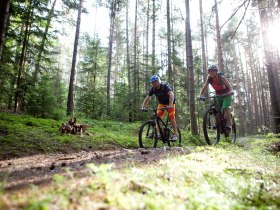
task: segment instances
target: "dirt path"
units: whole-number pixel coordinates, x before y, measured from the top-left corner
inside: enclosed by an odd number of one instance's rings
[[[85,176],[88,171],[86,165],[88,163],[100,164],[105,163],[113,163],[116,169],[133,164],[148,164],[157,161],[170,155],[183,154],[191,153],[189,149],[177,148],[172,148],[170,151],[163,148],[159,149],[127,149],[119,148],[111,149],[113,148],[107,150],[91,151],[82,151],[70,154],[45,154],[13,159],[0,161],[0,180],[4,180],[4,190],[14,190],[26,187],[31,184],[38,184],[47,183],[51,181],[54,174],[66,174],[66,167],[76,176]]]

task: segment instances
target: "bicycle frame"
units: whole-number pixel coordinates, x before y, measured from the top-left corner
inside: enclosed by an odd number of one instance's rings
[[[212,96],[214,97],[210,97],[208,98],[213,98],[214,100],[212,104],[209,106],[212,108],[212,112],[215,113],[216,111],[216,115],[215,115],[217,120],[219,124],[219,128],[221,128],[220,133],[224,133],[225,131],[225,123],[224,123],[226,120],[224,116],[224,113],[219,106],[216,101],[216,96]]]
[[[151,117],[151,121],[152,120],[155,122],[161,137],[163,142],[166,143],[168,140],[168,135],[166,136],[165,132],[164,134],[164,129],[168,129],[169,119],[168,115],[167,118],[165,122],[157,115],[157,109],[150,109],[154,111],[154,115]],[[163,126],[159,125],[162,124]],[[164,110],[166,110],[165,108]]]
[[[229,137],[229,132],[226,128],[226,119],[224,115],[224,111],[221,109],[217,103],[216,98],[216,96],[209,96],[211,97],[203,98],[199,98],[205,101],[207,99],[211,99],[215,100],[211,103],[208,109],[206,109],[208,113],[210,114],[209,117],[207,114],[207,119],[205,118],[203,119],[207,121],[202,123],[205,125],[207,125],[207,127],[213,129],[217,129],[216,140],[216,144],[219,143],[221,135],[222,134],[226,135],[225,136],[225,137]],[[215,122],[215,127],[209,127],[211,126],[210,117],[211,114],[214,116]],[[204,131],[204,135],[208,135],[206,136],[205,137],[207,142],[209,143],[210,140],[209,139],[208,134],[205,134],[206,131]],[[203,129],[206,129],[206,127],[203,127]],[[235,142],[235,139],[234,140]]]
[[[156,108],[149,108],[141,111],[153,111],[154,113],[150,118],[150,119],[142,123],[138,134],[139,138],[139,144],[141,148],[147,148],[151,147],[156,148],[158,143],[158,142],[162,142],[165,146],[166,144],[170,147],[176,145],[181,146],[181,132],[179,128],[177,127],[178,136],[179,137],[174,140],[172,138],[174,134],[173,128],[171,125],[169,117],[166,118],[166,120],[161,118],[157,113],[158,109]],[[162,111],[168,109],[164,108],[163,107]]]

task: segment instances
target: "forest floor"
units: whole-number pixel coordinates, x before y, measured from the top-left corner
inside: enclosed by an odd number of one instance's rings
[[[112,209],[221,209],[250,209],[280,209],[280,176],[279,141],[271,139],[245,137],[247,138],[238,138],[236,145],[221,142],[218,146],[201,146],[149,149],[126,149],[118,147],[93,151],[91,150],[67,153],[41,154],[9,159],[0,161],[0,171],[3,188],[0,192],[0,209]]]
[[[87,150],[72,153],[42,154],[28,156],[20,158],[14,158],[0,161],[0,180],[5,180],[5,190],[16,190],[30,186],[30,184],[45,184],[53,180],[53,175],[58,174],[63,175],[67,174],[66,169],[72,172],[76,176],[82,176],[87,175],[88,171],[86,166],[88,163],[101,164],[114,164],[116,168],[121,168],[133,164],[149,164],[171,155],[184,154],[190,153],[190,149],[177,148],[170,148],[167,151],[165,148],[151,149],[127,149],[114,146],[109,148],[95,151]]]
[[[48,119],[39,119],[28,116],[22,116],[0,113],[0,209],[92,209],[216,209],[259,209],[280,209],[280,147],[279,138],[272,134],[238,138],[236,144],[232,144],[224,139],[216,146],[203,145],[203,139],[193,138],[187,131],[183,130],[182,135],[182,147],[161,147],[154,149],[139,149],[137,136],[141,122],[128,123],[100,120],[84,121],[92,126],[90,132],[94,135],[81,138],[74,135],[62,135],[58,133],[58,128],[61,122]]]

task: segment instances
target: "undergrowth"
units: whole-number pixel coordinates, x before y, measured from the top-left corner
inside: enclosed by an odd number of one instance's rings
[[[77,118],[77,123],[89,125],[88,131],[93,135],[91,136],[84,134],[82,138],[77,135],[60,134],[58,130],[61,124],[67,122],[67,117],[64,120],[58,121],[51,119],[45,119],[37,118],[26,115],[15,115],[8,113],[0,113],[0,160],[37,154],[48,153],[58,153],[56,152],[70,153],[74,151],[85,150],[91,150],[102,149],[110,147],[135,148],[139,148],[138,139],[138,134],[139,128],[142,122],[136,122],[132,123],[107,120],[98,120],[82,118]],[[197,138],[192,137],[188,132],[183,131],[182,134],[183,140],[182,145],[188,145],[192,144],[194,145],[198,142]]]

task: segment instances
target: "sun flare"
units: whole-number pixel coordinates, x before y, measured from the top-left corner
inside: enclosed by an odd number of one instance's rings
[[[273,46],[277,49],[280,50],[280,36],[279,38],[280,32],[280,21],[278,21],[272,25],[268,26],[267,30],[267,34],[268,40],[272,45]]]

